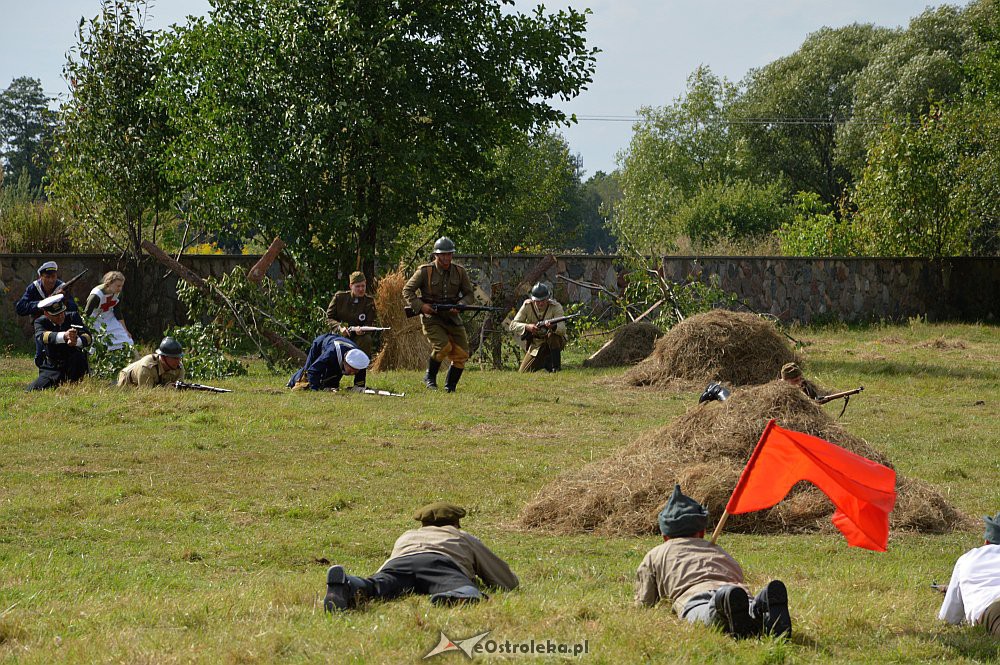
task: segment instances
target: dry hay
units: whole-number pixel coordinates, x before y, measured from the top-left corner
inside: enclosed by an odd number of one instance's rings
[[[693,316],[676,325],[656,343],[652,354],[625,374],[625,384],[636,386],[651,385],[669,385],[677,379],[702,383],[717,381],[736,386],[762,384],[777,378],[783,363],[798,361],[795,353],[785,339],[772,323],[756,315],[724,310],[714,310]]]
[[[371,371],[375,372],[395,370],[425,370],[430,352],[430,345],[423,336],[419,316],[407,318],[404,312],[401,292],[408,278],[402,268],[394,272],[386,275],[379,280],[375,298],[379,325],[392,328],[384,333],[382,348],[372,363]]]
[[[940,350],[967,349],[967,344],[961,340],[948,340],[944,337],[940,337],[935,339],[922,342],[914,345],[919,348],[928,348]]]
[[[640,535],[656,532],[658,513],[677,482],[687,494],[707,505],[713,518],[719,518],[744,466],[768,421],[773,418],[784,428],[812,434],[890,467],[886,456],[846,430],[801,391],[779,380],[767,384],[736,390],[726,402],[713,401],[695,405],[668,425],[647,432],[606,460],[600,460],[561,477],[542,489],[524,508],[518,518],[519,527],[563,534],[592,531],[612,535]],[[832,502],[813,485],[805,482],[795,485],[786,499],[770,510],[729,517],[727,531],[754,533],[798,532],[830,528],[829,519],[833,511]],[[968,519],[948,504],[943,497],[927,485],[897,476],[898,506],[891,516],[892,528],[943,531],[966,527]]]
[[[583,362],[583,366],[597,368],[633,365],[643,360],[652,353],[656,340],[663,336],[663,332],[652,323],[642,321],[634,323],[630,323],[619,329],[611,340]]]

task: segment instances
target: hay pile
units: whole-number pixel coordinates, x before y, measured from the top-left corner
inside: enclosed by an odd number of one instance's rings
[[[542,489],[517,518],[519,527],[563,534],[593,531],[603,534],[639,535],[657,532],[657,515],[677,482],[687,494],[708,506],[713,523],[719,518],[743,468],[769,419],[774,418],[781,427],[814,435],[890,467],[889,460],[863,440],[852,435],[796,387],[777,381],[733,392],[729,400],[695,405],[668,425],[648,432],[607,460],[597,461],[564,476]],[[786,499],[770,510],[729,517],[726,531],[758,533],[799,532],[833,528],[829,522],[833,505],[815,486],[805,482],[795,485]],[[897,505],[891,516],[891,528],[938,532],[968,527],[969,519],[947,503],[941,495],[926,484],[897,476]]]
[[[635,323],[631,323],[620,328],[611,340],[583,362],[583,367],[611,367],[633,365],[648,357],[653,351],[656,340],[663,336],[663,332],[652,323],[642,321]]]
[[[627,384],[635,386],[668,385],[678,380],[704,384],[715,380],[734,386],[763,384],[777,378],[784,363],[797,361],[796,355],[786,340],[771,322],[752,314],[719,310],[714,310],[693,316],[678,324],[656,342],[653,352],[648,358],[627,372],[624,379]]]
[[[401,292],[408,278],[402,268],[383,277],[379,281],[375,299],[379,325],[392,328],[384,333],[382,347],[372,364],[371,371],[375,372],[395,370],[425,370],[431,347],[422,334],[419,316],[407,318],[404,313]]]

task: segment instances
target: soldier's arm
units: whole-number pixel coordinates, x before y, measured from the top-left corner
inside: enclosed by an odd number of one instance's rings
[[[461,292],[463,296],[460,302],[463,304],[471,305],[475,305],[474,291],[474,287],[469,276],[468,271],[463,267],[461,271]]]
[[[336,293],[331,300],[326,311],[327,322],[331,330],[339,333],[341,326],[347,325],[340,318],[341,314],[339,312],[340,304]]]
[[[652,567],[648,553],[637,570],[636,576],[634,600],[635,605],[640,606],[653,606],[657,604],[660,599],[655,572]]]
[[[424,276],[425,271],[422,266],[417,268],[413,275],[409,279],[404,286],[402,290],[402,296],[404,303],[417,312],[421,311],[422,302],[417,294],[417,290],[420,290],[423,294],[426,290],[426,286]]]
[[[554,304],[552,316],[548,318],[555,318],[565,316],[565,312],[561,304],[557,303],[552,303]],[[567,335],[567,326],[565,320],[555,325],[555,332],[564,337]]]
[[[136,381],[136,385],[140,387],[154,387],[158,385],[157,378],[157,373],[152,368],[144,367],[138,367],[134,375]]]
[[[93,340],[92,333],[77,311],[72,313],[67,313],[67,317],[72,325],[82,326],[82,331],[79,332],[79,337],[83,343],[77,346],[88,347],[92,344]]]
[[[32,285],[29,285],[22,296],[15,305],[16,314],[22,316],[39,315],[42,313],[37,306],[39,300],[35,300]]]
[[[99,306],[100,302],[100,298],[95,294],[91,293],[88,297],[85,304],[84,311],[85,316],[92,316],[94,312]]]
[[[518,311],[510,325],[511,332],[517,335],[523,335],[528,324],[527,319],[530,306],[530,301],[526,301]]]
[[[476,573],[485,584],[489,586],[509,591],[515,589],[519,586],[519,580],[507,563],[494,553],[476,537],[469,534],[465,534],[473,549]]]

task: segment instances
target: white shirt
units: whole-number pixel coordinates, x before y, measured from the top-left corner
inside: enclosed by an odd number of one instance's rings
[[[1000,544],[987,544],[969,551],[962,555],[956,563],[938,618],[957,625],[964,620],[971,624],[975,624],[991,604],[1000,598]]]

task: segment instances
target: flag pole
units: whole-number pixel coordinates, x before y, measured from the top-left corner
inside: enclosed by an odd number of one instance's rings
[[[727,506],[742,492],[744,481],[748,471],[753,465],[759,454],[763,444],[769,432],[775,424],[775,420],[771,418],[765,427],[756,446],[729,499]],[[710,539],[711,544],[715,544],[727,521],[729,515],[728,510],[724,510],[722,515]]]

